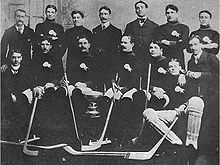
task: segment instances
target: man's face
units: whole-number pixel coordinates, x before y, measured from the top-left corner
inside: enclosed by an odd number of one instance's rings
[[[12,66],[19,66],[20,65],[22,60],[22,57],[21,53],[14,52],[11,57],[11,62]]]
[[[165,14],[167,18],[168,23],[169,22],[174,22],[178,20],[178,13],[176,11],[169,8],[168,11],[167,9]]]
[[[78,13],[74,14],[73,14],[72,18],[74,26],[82,26],[83,24],[83,20],[82,16]]]
[[[202,45],[199,40],[198,38],[193,38],[193,39],[189,41],[189,45],[191,50],[194,55],[198,55],[202,50]]]
[[[23,26],[24,24],[25,16],[26,16],[25,12],[19,11],[18,10],[15,14],[15,19],[17,27],[18,26]]]
[[[50,42],[47,40],[45,40],[41,42],[41,46],[42,52],[46,54],[47,53],[51,50],[52,46]]]
[[[154,43],[151,43],[149,49],[150,55],[153,57],[158,57],[162,55],[162,49],[159,47],[160,46]]]
[[[121,48],[122,52],[131,52],[133,49],[134,43],[131,43],[131,41],[130,37],[126,36],[123,36],[121,40]]]
[[[142,3],[138,3],[137,5],[136,3],[135,10],[138,17],[145,17],[147,14],[147,9],[145,5],[145,4]]]
[[[180,62],[174,61],[170,61],[168,65],[169,65],[169,68],[168,69],[170,74],[173,75],[179,75],[181,68],[180,64],[178,63]]]
[[[105,23],[109,21],[110,19],[110,14],[108,10],[103,9],[99,12],[99,16],[101,23]]]
[[[87,39],[86,38],[82,38],[78,40],[78,46],[81,52],[83,52],[88,53],[90,49],[91,45]]]
[[[57,12],[56,13],[55,9],[51,8],[48,8],[46,11],[46,16],[48,20],[54,20],[56,18]]]
[[[199,20],[201,25],[206,26],[210,24],[211,19],[209,14],[204,12],[199,15]]]

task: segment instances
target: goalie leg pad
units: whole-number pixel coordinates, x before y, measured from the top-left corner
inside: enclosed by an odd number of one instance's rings
[[[186,142],[186,146],[192,144],[195,149],[199,148],[198,147],[198,139],[201,125],[201,121],[203,113],[204,105],[204,101],[199,97],[193,97],[189,99],[187,109],[186,108],[188,115],[187,131]]]

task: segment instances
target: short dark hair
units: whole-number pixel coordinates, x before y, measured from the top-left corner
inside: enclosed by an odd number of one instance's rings
[[[202,14],[200,13],[205,13],[209,14],[210,18],[212,18],[212,15],[210,11],[206,10],[203,10],[199,12],[199,16]]]
[[[131,43],[134,43],[135,41],[134,37],[132,35],[129,34],[125,35],[124,35],[120,38],[127,37],[129,38]]]
[[[153,39],[153,40],[150,41],[149,45],[149,47],[151,43],[156,44],[162,49],[166,48],[165,47],[165,45],[161,43],[161,41]]]
[[[47,40],[50,44],[52,44],[52,40],[51,36],[47,35],[43,35],[45,36],[41,36],[40,41],[41,44],[42,42]]]
[[[101,12],[102,9],[103,11],[103,9],[108,11],[110,15],[111,13],[111,9],[107,6],[103,6],[99,8],[99,12]]]
[[[26,14],[26,11],[22,9],[16,9],[15,11],[15,15],[16,17],[16,13],[19,11],[22,12]]]
[[[57,7],[54,5],[47,5],[45,11],[46,13],[48,8],[52,8],[56,11],[54,12],[57,12]]]
[[[14,53],[18,53],[21,54],[22,57],[22,53],[21,49],[17,48],[13,48],[15,49],[10,49],[8,55],[9,58],[11,58]]]
[[[73,19],[73,15],[76,14],[80,14],[83,19],[84,17],[84,13],[81,11],[77,10],[73,10],[71,13],[71,16]]]
[[[188,41],[190,41],[195,38],[197,38],[201,43],[202,41],[202,40],[200,36],[198,35],[193,35],[189,37]]]
[[[178,7],[172,4],[170,4],[166,6],[165,11],[168,11],[166,10],[171,9],[177,12],[179,11]]]
[[[77,42],[81,39],[85,38],[89,43],[92,43],[92,38],[90,36],[83,34],[78,36],[77,37]]]
[[[145,5],[146,8],[148,8],[148,5],[145,1],[141,0],[139,2],[138,0],[135,4],[135,8],[137,5],[137,4],[141,3]]]

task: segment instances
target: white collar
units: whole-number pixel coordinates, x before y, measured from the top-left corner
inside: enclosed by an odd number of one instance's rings
[[[23,33],[24,31],[24,26],[23,24],[20,28],[21,28],[21,31],[19,32]],[[19,30],[18,31],[19,28],[16,24],[15,27],[18,32]]]
[[[110,21],[109,21],[105,23],[102,23],[101,25],[102,29],[104,26],[104,30],[105,29],[110,26]]]
[[[195,55],[194,54],[194,58],[198,60],[203,52],[202,50],[199,54]]]
[[[19,69],[21,65],[15,66],[11,65],[11,70],[13,74],[17,74]]]

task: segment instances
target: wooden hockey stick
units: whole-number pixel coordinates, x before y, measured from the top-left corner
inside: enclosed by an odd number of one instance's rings
[[[91,151],[95,150],[99,148],[104,144],[108,144],[108,140],[104,140],[105,135],[107,128],[109,122],[113,107],[115,100],[115,93],[116,91],[114,89],[114,84],[112,83],[113,94],[113,98],[112,98],[111,102],[107,116],[106,120],[101,136],[99,140],[95,142],[91,142],[93,143],[89,145],[82,145],[82,151]]]
[[[150,85],[151,73],[151,63],[150,63],[148,68],[148,72],[147,85],[146,94],[145,109],[143,110],[146,110],[148,105],[147,95],[149,92]],[[133,138],[132,141],[134,144],[137,143],[138,140],[142,134],[145,126],[145,121],[147,121],[143,118],[141,126],[139,131],[137,137]]]
[[[31,116],[29,123],[27,134],[25,140],[25,142],[23,148],[23,152],[27,155],[34,156],[38,156],[39,151],[36,151],[30,150],[27,148],[28,144],[29,136],[30,136],[30,132],[31,130],[34,117],[37,103],[38,99],[39,98],[35,97],[33,108]]]
[[[74,124],[75,131],[77,138],[79,140],[80,144],[81,142],[78,131],[78,127],[77,126],[75,114],[72,102],[68,87],[68,83],[67,86],[67,94],[69,101],[71,111]],[[64,76],[64,78],[66,82],[68,82],[67,75],[65,71]]]
[[[177,115],[173,122],[170,126],[169,129],[163,136],[150,151],[144,152],[139,151],[137,152],[131,152],[127,151],[123,152],[101,152],[103,151],[97,152],[86,152],[78,151],[74,150],[71,146],[64,146],[64,150],[73,155],[88,156],[110,156],[123,157],[124,159],[139,160],[147,160],[151,159],[158,149],[168,134],[169,133],[176,122],[178,118],[178,116]]]

